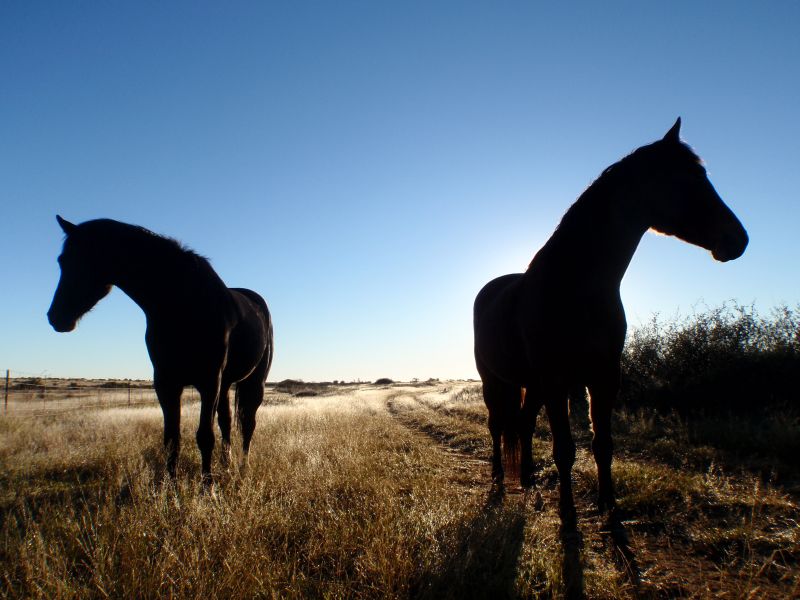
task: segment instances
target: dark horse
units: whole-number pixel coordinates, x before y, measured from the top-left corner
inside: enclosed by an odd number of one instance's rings
[[[550,239],[536,254],[525,273],[505,275],[489,282],[479,293],[474,304],[475,358],[481,380],[493,445],[492,478],[499,485],[504,477],[501,449],[513,465],[518,461],[522,486],[533,486],[532,437],[538,412],[545,406],[553,438],[553,454],[560,480],[560,511],[563,524],[575,524],[575,511],[570,482],[575,450],[568,419],[568,397],[572,390],[589,388],[593,436],[592,448],[598,471],[600,512],[616,507],[611,476],[612,446],[610,419],[620,380],[620,360],[626,332],[626,322],[619,289],[624,274],[643,234],[650,228],[709,250],[716,260],[725,262],[741,256],[749,241],[742,224],[716,193],[698,156],[679,139],[680,118],[662,139],[639,149],[605,170],[568,210]]]
[[[251,290],[226,286],[206,259],[183,247],[174,240],[157,235],[144,228],[108,219],[92,220],[76,225],[56,216],[66,236],[59,262],[62,274],[48,313],[49,322],[57,332],[73,331],[80,317],[86,313],[116,285],[143,309],[147,322],[145,340],[154,369],[154,386],[163,412],[168,474],[175,477],[180,437],[180,400],[184,386],[194,385],[201,397],[200,420],[196,436],[202,459],[202,477],[205,488],[212,486],[211,462],[214,443],[213,416],[217,412],[223,443],[223,461],[228,464],[230,448],[231,413],[228,398],[229,387],[237,382],[236,410],[243,438],[244,459],[248,454],[255,425],[255,414],[263,399],[264,387],[273,356],[273,332],[270,314],[264,299]]]

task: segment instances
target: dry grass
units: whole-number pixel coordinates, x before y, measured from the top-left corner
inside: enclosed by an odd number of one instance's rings
[[[643,416],[618,421],[617,446],[624,450],[629,435],[634,451],[620,452],[614,471],[630,544],[615,543],[592,507],[597,481],[584,432],[578,431],[580,451],[574,472],[581,538],[560,539],[555,479],[544,425],[536,447],[542,498],[513,489],[501,497],[489,489],[489,443],[478,387],[437,381],[426,386],[348,386],[313,398],[274,392],[260,412],[249,470],[219,471],[215,496],[199,494],[199,457],[193,441],[197,406],[184,406],[184,444],[177,483],[164,483],[160,411],[154,407],[102,408],[46,414],[5,415],[0,421],[0,591],[7,597],[73,598],[96,597],[300,597],[367,598],[560,597],[566,592],[591,598],[748,597],[797,597],[800,546],[798,498],[793,493],[736,469],[698,467],[698,461],[661,460],[659,453],[638,452],[653,429]]]

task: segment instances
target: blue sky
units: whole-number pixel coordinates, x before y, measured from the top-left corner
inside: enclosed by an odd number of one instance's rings
[[[791,2],[576,3],[567,9],[539,2],[342,2],[5,2],[0,5],[0,199],[3,209],[0,367],[16,373],[93,377],[150,377],[151,368],[144,345],[144,318],[138,307],[116,289],[69,334],[55,334],[44,317],[59,276],[56,260],[62,240],[55,213],[77,222],[107,216],[175,237],[207,257],[228,285],[256,288],[268,301],[274,316],[277,349],[271,381],[291,377],[309,380],[476,376],[472,360],[471,303],[480,286],[497,275],[523,270],[568,207],[603,169],[637,147],[661,137],[681,114],[684,138],[705,159],[712,182],[749,231],[752,243],[741,260],[716,264],[707,252],[670,238],[646,234],[621,287],[631,325],[735,299],[766,312],[779,303],[798,304],[800,149],[799,3]]]

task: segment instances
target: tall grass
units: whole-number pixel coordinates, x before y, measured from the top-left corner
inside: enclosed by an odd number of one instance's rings
[[[439,381],[414,385],[301,387],[287,384],[285,392],[273,391],[260,413],[249,468],[223,470],[215,462],[216,494],[201,495],[199,455],[193,442],[198,406],[190,403],[183,406],[183,448],[175,483],[164,479],[160,410],[152,407],[88,407],[51,413],[11,413],[0,419],[0,596],[43,598],[169,597],[372,598],[557,597],[582,591],[587,598],[746,597],[798,597],[800,590],[800,490],[792,484],[798,465],[789,450],[797,447],[796,394],[783,377],[797,376],[797,312],[785,309],[764,320],[752,310],[734,306],[707,312],[694,319],[634,331],[626,349],[621,409],[615,412],[614,477],[630,543],[621,552],[593,507],[598,485],[584,419],[576,419],[577,460],[573,473],[581,539],[560,539],[556,472],[551,459],[546,419],[540,417],[535,448],[540,498],[509,487],[504,497],[490,491],[489,438],[479,386]],[[751,382],[759,402],[725,401],[728,376]]]
[[[345,597],[388,598],[453,596],[447,589],[465,589],[454,574],[476,573],[476,556],[493,557],[492,569],[479,576],[481,589],[506,592],[514,586],[521,527],[518,509],[500,507],[486,511],[485,489],[447,475],[453,463],[420,443],[419,435],[391,418],[382,399],[352,395],[294,401],[260,410],[255,445],[247,473],[219,471],[215,496],[200,495],[197,450],[186,442],[175,484],[164,481],[160,415],[153,409],[112,409],[59,415],[58,420],[41,416],[0,420],[0,532],[0,589],[4,596],[50,598],[123,597],[161,598],[258,597]],[[184,408],[184,439],[192,440],[190,428],[196,421],[196,405]],[[477,585],[469,576],[461,582]]]

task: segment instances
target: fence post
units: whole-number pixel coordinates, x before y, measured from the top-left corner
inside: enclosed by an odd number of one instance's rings
[[[8,413],[7,412],[8,406],[9,382],[10,374],[10,370],[6,370],[5,384],[4,407],[4,412]]]
[[[127,382],[128,400],[128,405],[130,408],[131,404],[131,382],[129,381]]]

